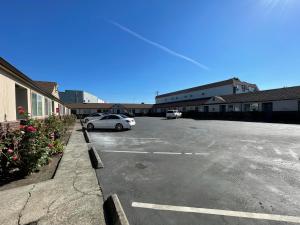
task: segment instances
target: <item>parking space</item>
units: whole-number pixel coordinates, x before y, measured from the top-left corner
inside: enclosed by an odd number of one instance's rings
[[[133,130],[122,132],[96,131],[90,132],[93,144],[99,152],[105,167],[97,171],[105,196],[116,192],[119,196],[131,225],[167,225],[176,224],[180,225],[205,224],[287,224],[300,223],[300,126],[294,125],[221,121],[200,121],[189,119],[167,120],[160,118],[141,117],[136,119],[137,125]]]

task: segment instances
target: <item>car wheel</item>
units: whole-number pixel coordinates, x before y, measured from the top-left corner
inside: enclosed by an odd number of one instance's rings
[[[123,125],[119,123],[117,124],[116,124],[115,128],[118,132],[119,131],[123,130]]]
[[[94,125],[90,123],[87,125],[87,129],[89,130],[93,130],[94,129]]]

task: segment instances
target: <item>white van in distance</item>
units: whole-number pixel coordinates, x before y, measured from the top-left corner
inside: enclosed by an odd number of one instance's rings
[[[177,110],[168,110],[166,114],[166,118],[169,119],[175,118],[176,119],[181,117],[182,115],[182,113]]]

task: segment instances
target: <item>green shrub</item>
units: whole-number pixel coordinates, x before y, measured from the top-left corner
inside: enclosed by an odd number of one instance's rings
[[[41,166],[48,164],[51,156],[57,154],[62,153],[64,148],[61,140],[70,125],[71,126],[75,121],[75,116],[64,116],[60,117],[52,115],[43,121],[41,120],[31,119],[21,106],[18,111],[25,119],[20,126],[20,129],[14,131],[0,132],[0,171],[1,175],[7,175],[9,171],[16,170],[25,175],[33,171],[39,170]]]

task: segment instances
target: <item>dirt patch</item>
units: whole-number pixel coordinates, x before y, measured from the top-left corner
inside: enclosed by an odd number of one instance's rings
[[[0,191],[9,189],[22,186],[40,182],[48,180],[53,178],[54,174],[62,156],[62,154],[58,154],[60,155],[56,155],[51,158],[51,162],[47,165],[43,166],[38,172],[32,173],[24,177],[21,177],[17,174],[14,175],[8,178],[0,178]]]

